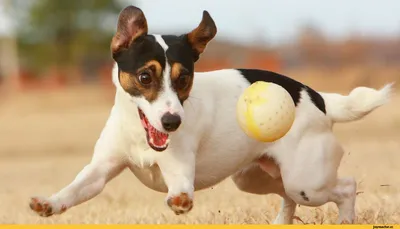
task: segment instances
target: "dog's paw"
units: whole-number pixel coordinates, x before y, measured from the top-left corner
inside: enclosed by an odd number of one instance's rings
[[[60,205],[53,202],[48,199],[39,197],[32,197],[29,205],[31,209],[39,215],[43,217],[48,217],[53,215],[54,214],[60,214],[66,211],[67,209],[66,205]]]
[[[347,220],[345,219],[343,220],[342,220],[338,223],[341,224],[346,224],[344,225],[349,224],[354,224],[354,219]]]
[[[169,207],[173,210],[176,215],[179,215],[188,213],[193,207],[193,201],[189,196],[187,193],[182,193],[179,195],[170,197],[167,199],[167,203]]]

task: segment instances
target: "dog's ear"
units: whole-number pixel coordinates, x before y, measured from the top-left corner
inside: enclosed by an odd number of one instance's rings
[[[214,38],[217,32],[217,28],[213,20],[210,15],[207,11],[203,11],[203,14],[202,19],[200,23],[197,28],[196,28],[189,33],[187,35],[188,41],[191,46],[193,50],[194,61],[198,60],[201,53],[203,53],[208,43],[209,42]]]
[[[122,10],[119,16],[117,28],[117,31],[111,42],[111,50],[113,55],[114,55],[123,49],[128,47],[134,40],[143,35],[146,35],[148,31],[147,21],[142,10],[134,6],[129,6]]]

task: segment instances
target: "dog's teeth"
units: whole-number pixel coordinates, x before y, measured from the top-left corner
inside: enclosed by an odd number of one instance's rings
[[[169,144],[170,140],[169,138],[168,138],[165,143],[165,145]]]

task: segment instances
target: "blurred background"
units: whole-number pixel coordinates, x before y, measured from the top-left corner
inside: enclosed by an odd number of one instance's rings
[[[5,210],[0,212],[0,223],[42,223],[123,222],[127,223],[144,222],[186,222],[182,218],[168,218],[169,210],[163,207],[163,195],[151,191],[135,182],[131,175],[127,178],[119,178],[98,198],[89,204],[67,212],[64,218],[40,219],[31,214],[27,206],[30,195],[38,194],[49,195],[70,182],[91,157],[93,147],[107,118],[114,99],[114,88],[111,81],[112,60],[109,47],[112,36],[116,29],[118,14],[125,6],[132,4],[141,8],[146,15],[150,33],[180,34],[192,31],[200,22],[203,10],[208,10],[218,26],[218,33],[195,66],[197,72],[224,68],[260,68],[282,73],[302,82],[319,91],[347,93],[354,87],[363,86],[378,88],[389,82],[400,81],[400,0],[362,0],[343,1],[293,0],[270,1],[264,0],[193,0],[189,1],[177,0],[0,0],[0,198]],[[400,223],[400,164],[400,97],[394,95],[392,104],[381,108],[362,121],[334,127],[348,154],[344,157],[340,172],[356,177],[362,194],[358,207],[360,223],[389,222]],[[274,217],[279,206],[278,199],[269,197],[262,202],[256,196],[240,193],[244,198],[237,198],[238,193],[228,180],[209,194],[198,194],[198,198],[205,200],[204,206],[195,208],[192,218],[186,218],[187,222],[250,223],[265,223]],[[310,222],[319,222],[319,216],[334,222],[336,209],[315,215],[312,210],[301,208],[299,215]],[[226,209],[209,216],[208,199],[215,198],[217,194],[222,203],[213,201],[213,210]],[[112,205],[122,211],[117,217],[109,212],[104,212],[105,218],[98,217]],[[225,212],[248,212],[242,217],[230,218]],[[133,202],[141,208],[132,208],[125,202]],[[91,212],[87,219],[78,215],[84,212]],[[145,201],[154,201],[150,208]],[[137,202],[137,195],[145,196]],[[272,207],[266,213],[265,205]],[[242,206],[240,211],[232,206]],[[152,217],[145,216],[152,211]]]
[[[371,83],[399,78],[400,48],[400,17],[397,13],[400,9],[400,3],[394,0],[386,0],[377,2],[360,0],[323,2],[314,0],[297,1],[293,0],[279,1],[248,0],[245,4],[238,0],[223,0],[216,3],[210,0],[188,2],[181,0],[168,1],[156,0],[145,1],[133,0],[89,0],[85,1],[37,0],[0,0],[0,77],[2,84],[6,81],[21,89],[51,87],[62,87],[73,84],[110,84],[109,72],[112,64],[109,49],[110,39],[115,31],[118,14],[123,7],[131,3],[142,8],[146,15],[151,33],[178,34],[188,32],[197,26],[201,19],[202,10],[208,10],[216,22],[218,29],[218,34],[196,66],[198,71],[235,67],[262,68],[291,74],[294,78],[314,77],[325,82],[331,82],[343,77],[351,87],[361,83],[368,87]],[[333,83],[326,83],[320,89],[335,87]],[[338,88],[343,89],[347,86],[342,84]]]

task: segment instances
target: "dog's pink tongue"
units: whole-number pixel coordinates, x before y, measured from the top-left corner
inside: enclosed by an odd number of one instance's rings
[[[157,146],[161,147],[165,146],[166,142],[168,138],[168,135],[158,131],[154,128],[152,126],[150,130],[151,137],[155,146]]]

